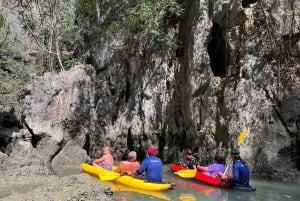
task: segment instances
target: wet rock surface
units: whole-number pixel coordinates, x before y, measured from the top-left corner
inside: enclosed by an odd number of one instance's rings
[[[51,201],[55,200],[66,201],[81,201],[85,200],[102,201],[111,200],[110,194],[106,193],[110,190],[109,186],[103,184],[95,181],[90,175],[83,173],[75,174],[70,176],[60,177],[52,173],[48,168],[40,166],[29,166],[21,168],[1,171],[0,182],[0,201],[12,201],[10,200],[18,201]]]

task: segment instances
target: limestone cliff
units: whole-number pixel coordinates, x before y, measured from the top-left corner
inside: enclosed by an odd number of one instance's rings
[[[147,44],[143,47],[127,44],[120,39],[108,40],[105,36],[100,34],[89,44],[92,66],[83,66],[72,69],[67,74],[63,73],[58,75],[46,74],[42,77],[34,77],[27,87],[28,93],[21,98],[23,123],[32,136],[39,138],[32,146],[33,150],[52,150],[42,154],[51,164],[61,164],[70,153],[74,154],[74,143],[81,149],[85,149],[90,157],[98,157],[103,146],[107,145],[111,147],[116,158],[120,159],[126,150],[137,150],[141,160],[148,146],[153,145],[158,147],[160,156],[168,163],[178,159],[184,149],[191,148],[205,164],[216,154],[226,155],[225,150],[229,147],[237,147],[237,136],[245,129],[249,130],[249,134],[240,149],[243,158],[249,162],[252,172],[290,180],[300,180],[299,174],[300,162],[299,156],[300,150],[299,114],[298,107],[300,103],[299,82],[300,32],[299,1],[287,0],[276,1],[264,0],[260,1],[250,0],[235,1],[231,0],[196,0],[194,1],[181,1],[185,9],[185,14],[168,27],[170,33],[174,33],[183,44],[176,50],[161,48],[155,44]],[[104,25],[115,10],[112,9],[101,18],[99,27]],[[293,176],[289,176],[288,171],[292,172]],[[81,154],[82,159],[88,157]]]

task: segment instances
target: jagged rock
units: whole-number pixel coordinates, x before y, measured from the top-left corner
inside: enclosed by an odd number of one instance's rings
[[[84,173],[72,175],[72,176],[59,177],[52,174],[47,168],[39,166],[33,166],[29,167],[18,168],[4,172],[1,176],[0,189],[6,190],[6,194],[1,194],[0,200],[3,201],[9,200],[20,201],[28,200],[35,201],[43,200],[47,201],[56,200],[66,201],[75,200],[95,200],[102,201],[111,200],[110,196],[105,194],[109,186],[94,181],[90,175]],[[31,186],[31,188],[26,191],[26,188],[21,186]]]
[[[159,154],[166,163],[181,157],[183,149],[190,148],[199,155],[203,163],[209,162],[216,153],[225,155],[225,150],[229,147],[236,147],[238,134],[245,129],[249,129],[249,134],[240,148],[241,155],[250,165],[252,172],[284,179],[288,170],[297,171],[298,158],[291,157],[299,154],[299,93],[299,55],[300,51],[299,36],[300,19],[295,11],[300,10],[300,1],[293,1],[293,5],[288,1],[220,1],[198,1],[184,1],[185,15],[172,24],[170,34],[178,35],[181,45],[177,50],[164,48],[148,43],[141,47],[126,43],[119,38],[108,40],[103,35],[105,30],[101,29],[91,44],[85,44],[90,47],[93,66],[80,65],[60,74],[46,73],[42,76],[34,75],[24,91],[20,96],[22,122],[31,135],[31,142],[16,137],[10,144],[17,149],[9,157],[17,157],[17,150],[31,150],[33,154],[28,154],[28,157],[38,157],[37,163],[43,158],[42,163],[47,164],[66,165],[73,151],[78,151],[80,160],[71,162],[77,163],[86,156],[85,151],[91,158],[100,157],[102,146],[111,146],[115,158],[119,159],[128,150],[136,150],[140,160],[144,158],[147,147],[153,144],[159,148]],[[106,22],[113,13],[112,9],[103,15]],[[286,180],[293,179],[288,175]],[[21,165],[29,164],[22,161]]]
[[[83,162],[89,158],[86,152],[87,151],[83,149],[82,145],[80,146],[76,140],[71,140],[67,142],[67,143],[63,148],[55,157],[52,161],[52,165],[55,166],[61,167],[66,166],[75,166],[82,163]]]

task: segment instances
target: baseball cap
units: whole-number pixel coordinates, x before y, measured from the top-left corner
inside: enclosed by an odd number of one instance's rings
[[[149,147],[148,150],[148,154],[154,155],[157,154],[157,151],[155,147]]]
[[[192,153],[191,149],[187,149],[186,152],[186,154],[191,155],[192,155]]]

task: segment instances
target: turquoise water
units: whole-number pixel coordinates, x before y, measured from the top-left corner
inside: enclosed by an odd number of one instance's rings
[[[112,200],[117,201],[124,201],[141,200],[145,201],[164,200],[171,200],[194,201],[198,200],[205,201],[286,201],[300,201],[300,185],[291,183],[278,182],[256,178],[252,178],[250,184],[258,189],[254,192],[243,192],[236,190],[216,187],[205,184],[193,179],[183,179],[178,176],[173,174],[168,168],[168,166],[165,166],[164,171],[164,178],[166,181],[175,182],[177,186],[175,189],[162,192],[156,195],[155,194],[151,195],[143,194],[141,192],[119,191],[114,192],[112,196]]]
[[[250,184],[258,189],[254,192],[243,192],[236,190],[216,187],[205,184],[193,179],[183,179],[176,175],[170,170],[168,165],[164,165],[164,179],[167,181],[176,183],[175,189],[166,191],[158,192],[149,191],[147,192],[125,186],[121,186],[120,184],[111,183],[114,194],[111,196],[111,200],[116,201],[156,201],[160,200],[189,201],[197,201],[195,200],[204,201],[300,201],[300,185],[295,183],[288,183],[262,179],[258,178],[252,178]],[[0,189],[0,198],[19,192],[27,192],[37,187],[35,184],[30,185],[8,186],[4,189]],[[64,168],[54,169],[54,173],[59,176],[69,176],[69,175],[81,173],[81,169],[79,168]],[[91,179],[95,179],[91,177]]]

